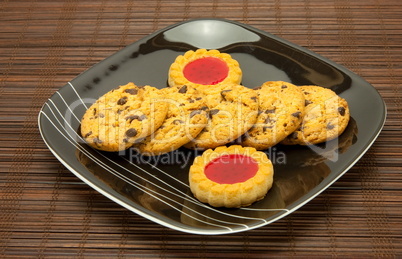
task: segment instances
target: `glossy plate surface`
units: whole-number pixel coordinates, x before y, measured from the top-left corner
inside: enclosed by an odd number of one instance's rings
[[[89,69],[68,83],[53,95],[43,106],[38,118],[40,131],[45,142],[54,155],[72,172],[86,183],[104,195],[130,210],[160,224],[184,232],[200,234],[223,234],[243,231],[263,226],[281,218],[296,210],[327,188],[350,168],[370,147],[382,129],[387,114],[384,102],[374,87],[350,71],[308,50],[267,33],[243,24],[225,20],[199,19],[184,22],[168,27],[130,45]],[[176,57],[188,50],[197,48],[216,49],[230,54],[239,62],[243,72],[243,85],[253,88],[267,81],[281,80],[291,82],[297,85],[319,85],[330,88],[348,101],[352,118],[346,130],[339,138],[324,144],[308,147],[278,145],[266,151],[274,165],[275,174],[273,186],[264,199],[246,208],[234,209],[213,208],[194,199],[188,187],[188,169],[197,153],[183,149],[151,159],[139,156],[130,150],[122,153],[105,153],[94,150],[85,145],[78,134],[81,118],[85,111],[97,98],[115,87],[131,82],[141,85],[147,84],[160,88],[167,86],[167,75],[169,67]]]

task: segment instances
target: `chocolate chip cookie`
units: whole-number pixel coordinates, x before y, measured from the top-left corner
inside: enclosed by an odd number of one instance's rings
[[[330,89],[318,86],[299,86],[305,97],[305,114],[300,127],[281,142],[283,144],[291,144],[310,145],[328,141],[337,137],[344,131],[350,119],[350,114],[348,104],[345,99],[342,98]]]
[[[160,127],[166,116],[168,104],[162,100],[164,96],[163,92],[156,88],[149,86],[137,86],[133,83],[129,83],[110,91],[99,98],[85,113],[81,122],[81,134],[85,141],[91,146],[99,150],[115,152],[127,149],[134,143],[143,139]]]
[[[185,86],[176,86],[164,89],[166,98],[165,101],[169,106],[166,118],[160,128],[140,143],[133,146],[133,148],[137,148],[141,154],[150,156],[163,154],[175,150],[179,148],[193,139],[201,132],[208,122],[208,108],[206,105],[206,99],[204,95],[191,86],[183,85]]]
[[[213,148],[224,145],[236,139],[249,130],[256,121],[258,112],[258,97],[255,91],[244,86],[235,84],[220,88],[212,88],[206,96],[207,100],[207,105],[209,109],[209,120],[207,125],[195,139],[183,146],[192,149],[204,149]]]
[[[290,134],[297,129],[302,121],[304,115],[305,99],[301,89],[294,85],[293,84],[281,81],[267,81],[259,87],[254,90],[258,93],[259,103],[259,114],[255,125],[241,137],[241,144],[244,146],[248,146],[256,148],[258,150],[266,149],[277,144]]]

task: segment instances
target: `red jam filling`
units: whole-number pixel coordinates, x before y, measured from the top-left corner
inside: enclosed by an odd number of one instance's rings
[[[217,183],[222,184],[231,184],[240,183],[245,181],[255,176],[258,170],[258,164],[256,160],[251,157],[243,155],[237,154],[230,154],[221,156],[213,160],[206,165],[204,171],[207,178]]]
[[[221,60],[217,58],[211,57],[204,57],[206,58],[201,58],[193,61],[186,65],[183,72],[186,79],[194,83],[205,85],[214,85],[219,83],[223,81],[228,75],[229,69],[226,63]]]

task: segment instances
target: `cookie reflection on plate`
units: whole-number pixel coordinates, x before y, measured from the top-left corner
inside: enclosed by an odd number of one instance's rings
[[[346,152],[357,140],[357,136],[358,130],[356,121],[351,117],[348,125],[344,131],[339,137],[327,142],[315,145],[307,146],[302,146],[294,145],[296,146],[278,145],[276,148],[277,152],[282,152],[286,154],[286,164],[301,166],[306,166],[318,164],[328,161],[333,161],[338,155]]]

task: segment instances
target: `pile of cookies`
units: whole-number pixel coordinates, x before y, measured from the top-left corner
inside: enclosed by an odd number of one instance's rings
[[[268,81],[257,88],[251,89],[240,84],[242,74],[238,63],[227,54],[214,50],[202,50],[190,51],[178,57],[171,66],[168,81],[171,86],[160,89],[150,86],[138,86],[131,82],[112,90],[101,97],[86,111],[81,122],[81,135],[89,145],[100,150],[114,152],[136,147],[143,155],[158,155],[172,151],[181,147],[204,150],[234,143],[247,147],[253,147],[258,150],[264,150],[279,143],[289,145],[310,145],[328,141],[340,135],[347,126],[350,116],[347,102],[331,90],[320,86],[297,86],[288,82],[276,81]],[[185,76],[186,65],[207,57],[218,59],[225,64],[217,64],[220,78],[215,78],[209,83],[192,82]],[[207,66],[209,61],[199,65]]]

